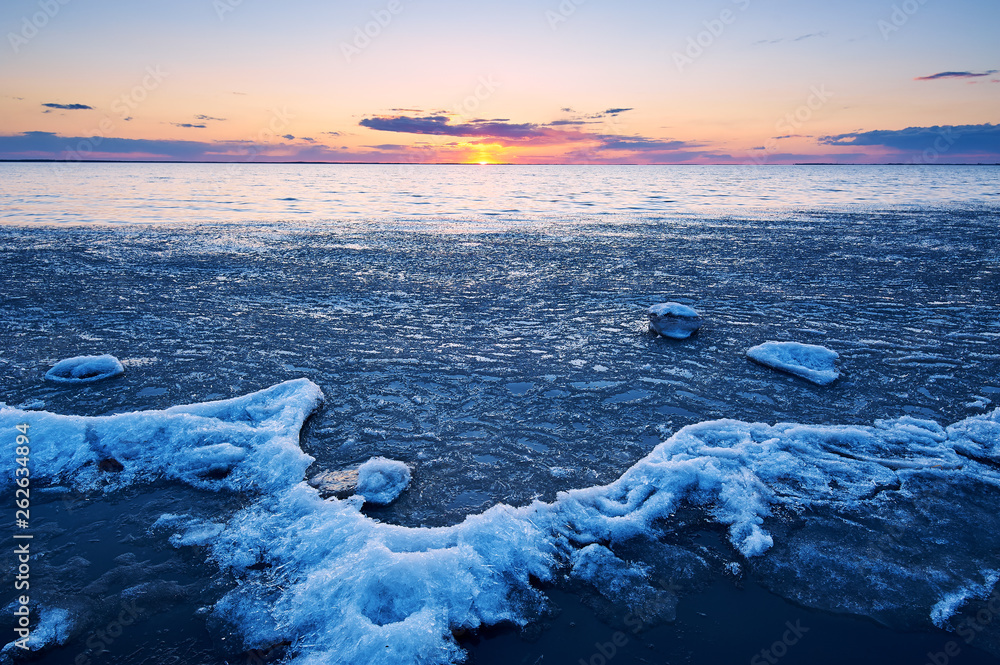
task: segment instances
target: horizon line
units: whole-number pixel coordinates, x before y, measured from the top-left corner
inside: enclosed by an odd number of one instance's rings
[[[404,162],[396,161],[374,162],[346,161],[308,161],[300,160],[276,161],[189,160],[171,160],[77,159],[33,158],[15,159],[0,158],[0,163],[99,163],[188,164],[280,165],[401,165],[424,166],[468,166],[472,167],[505,166],[531,167],[536,166],[686,166],[694,167],[707,166],[759,167],[764,166],[1000,166],[1000,162],[948,162],[926,163],[898,162],[802,162],[766,164],[721,162],[697,164],[685,162],[642,163],[638,162],[603,163],[554,162],[532,163],[499,162],[495,163],[463,162]]]

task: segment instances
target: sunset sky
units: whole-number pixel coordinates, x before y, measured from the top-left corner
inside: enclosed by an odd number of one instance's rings
[[[291,0],[5,0],[0,8],[0,158],[513,163],[593,163],[1000,162],[1000,4],[994,0],[846,0],[818,3],[787,0],[719,0],[708,2],[617,0],[367,0],[350,2]]]

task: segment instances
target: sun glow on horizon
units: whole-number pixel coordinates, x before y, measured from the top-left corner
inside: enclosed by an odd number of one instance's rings
[[[508,161],[500,155],[508,148],[499,143],[486,143],[472,142],[462,146],[470,151],[470,153],[467,158],[467,163],[481,165],[494,165]]]

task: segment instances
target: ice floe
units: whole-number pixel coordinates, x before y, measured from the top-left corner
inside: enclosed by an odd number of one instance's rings
[[[365,498],[366,502],[385,506],[395,500],[409,484],[411,477],[410,469],[405,463],[380,457],[376,457],[369,460],[359,467],[358,474],[357,493]]]
[[[301,378],[235,399],[173,407],[158,411],[144,411],[96,417],[58,415],[42,411],[22,411],[6,407],[0,408],[0,422],[29,423],[31,440],[37,443],[31,448],[32,475],[83,489],[123,486],[163,478],[177,479],[195,487],[265,493],[301,480],[312,459],[299,448],[298,437],[301,424],[323,399],[319,387]]]
[[[45,375],[45,379],[58,383],[75,384],[91,383],[123,374],[124,368],[118,359],[113,355],[105,354],[94,356],[81,356],[65,359],[55,364]]]
[[[839,378],[840,374],[836,366],[839,355],[835,352],[822,346],[792,342],[781,342],[769,341],[749,349],[746,353],[748,358],[763,365],[798,376],[818,385],[827,385]]]
[[[666,337],[677,339],[685,339],[689,337],[702,326],[703,321],[697,312],[691,307],[675,302],[668,302],[651,306],[648,311],[650,330]]]

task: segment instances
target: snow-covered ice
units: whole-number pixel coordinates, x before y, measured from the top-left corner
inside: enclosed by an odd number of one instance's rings
[[[818,385],[827,385],[839,378],[840,374],[836,366],[839,354],[823,346],[793,342],[783,342],[769,341],[749,349],[746,353],[747,357],[763,365],[798,376]]]
[[[252,502],[223,523],[165,514],[156,525],[170,533],[173,545],[209,544],[212,558],[241,581],[212,611],[243,636],[246,648],[262,648],[288,641],[294,663],[456,663],[463,657],[451,631],[507,622],[522,626],[547,604],[533,580],[553,580],[558,570],[570,568],[574,577],[598,585],[606,599],[623,598],[636,589],[653,597],[659,592],[644,587],[644,567],[619,559],[614,548],[634,538],[670,532],[672,515],[684,506],[694,506],[728,529],[730,543],[745,557],[767,558],[776,544],[775,527],[791,544],[798,541],[773,514],[818,516],[878,512],[884,492],[913,497],[926,480],[996,498],[1000,493],[1000,409],[945,427],[913,417],[881,421],[870,427],[709,421],[680,429],[610,484],[561,492],[553,502],[535,501],[521,508],[500,504],[451,527],[404,527],[377,521],[360,513],[360,502],[325,498],[303,479],[312,459],[299,448],[297,438],[302,423],[323,401],[318,386],[302,378],[234,399],[103,417],[65,416],[0,407],[0,431],[14,431],[15,424],[30,422],[37,481],[114,491],[124,485],[166,476],[203,489],[243,491]],[[919,588],[906,602],[921,604],[925,620],[941,622],[967,597],[981,595],[984,569],[996,570],[995,553],[989,548],[956,562],[952,545],[944,559],[918,558],[911,583]],[[405,464],[376,458],[360,468],[359,493],[378,476],[386,498],[404,487],[410,471]],[[973,509],[968,505],[937,502],[933,508],[953,517]],[[125,469],[113,475],[99,472],[98,460],[109,457],[119,460]],[[867,551],[869,535],[858,528],[858,556]],[[938,540],[950,536],[942,526]]]
[[[677,339],[685,339],[689,337],[702,326],[703,321],[697,312],[691,307],[675,302],[667,302],[651,306],[648,310],[649,325],[651,330],[666,337]]]
[[[76,384],[91,383],[123,374],[125,369],[115,356],[107,354],[92,356],[81,356],[65,359],[57,363],[45,373],[45,379],[59,383]]]
[[[0,422],[10,423],[10,431],[22,421],[30,424],[31,440],[47,444],[32,446],[32,477],[44,477],[52,481],[82,489],[123,486],[165,478],[178,480],[195,487],[264,493],[300,480],[313,459],[298,446],[298,432],[303,422],[322,400],[320,388],[303,378],[235,399],[173,407],[159,411],[146,411],[95,417],[57,415],[42,411],[25,412],[7,407],[0,408]],[[103,473],[101,462],[114,460],[122,467],[118,473]]]
[[[389,504],[396,499],[409,484],[411,477],[410,469],[405,463],[380,457],[376,457],[369,460],[360,466],[358,472],[357,493],[365,498],[365,502],[381,505]]]

